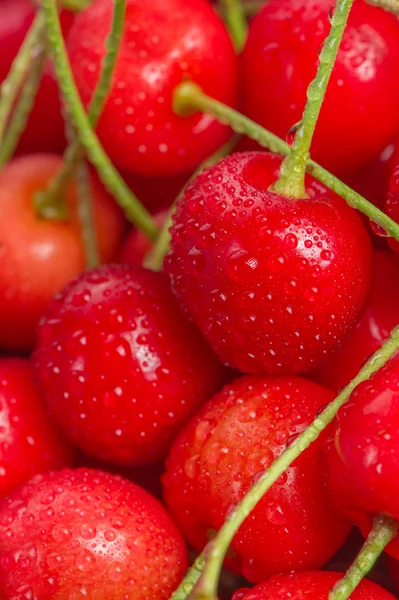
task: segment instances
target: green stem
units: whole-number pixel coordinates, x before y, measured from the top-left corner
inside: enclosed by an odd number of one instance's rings
[[[241,52],[245,44],[248,31],[248,27],[245,14],[245,10],[243,5],[242,0],[220,0],[223,14],[235,46],[237,51]]]
[[[99,262],[95,224],[92,196],[90,184],[90,178],[86,162],[82,157],[76,166],[76,181],[78,196],[78,215],[81,227],[81,235],[85,251],[86,265],[89,269],[98,266]]]
[[[380,515],[374,518],[373,527],[367,539],[357,557],[344,576],[334,587],[329,595],[328,600],[348,600],[353,592],[362,580],[371,570],[379,557],[385,548],[396,536],[398,532],[398,524],[393,519]]]
[[[103,183],[123,209],[127,217],[137,228],[142,230],[152,241],[157,235],[157,228],[147,210],[141,205],[112,164],[91,127],[75,85],[62,34],[55,0],[41,0],[47,24],[48,37],[53,56],[54,64],[61,91],[68,104],[68,110],[74,123],[79,141],[85,149],[92,163],[96,168]]]
[[[43,47],[30,66],[28,77],[22,89],[8,126],[6,132],[3,142],[0,147],[0,167],[4,166],[10,159],[13,155],[23,132],[25,128],[34,103],[43,73],[46,57],[45,45],[43,40]]]
[[[204,161],[193,174],[181,190],[170,209],[167,217],[160,231],[157,239],[154,245],[146,255],[142,265],[149,269],[156,271],[161,270],[165,256],[168,251],[171,237],[169,231],[172,224],[172,218],[177,202],[181,199],[188,184],[206,168],[214,164],[224,157],[231,153],[238,142],[239,136],[234,135],[230,140]]]
[[[378,351],[367,361],[358,374],[324,410],[300,436],[292,443],[257,481],[247,494],[230,514],[216,536],[204,551],[202,558],[206,561],[201,577],[196,571],[191,569],[187,576],[173,596],[173,600],[183,600],[187,597],[184,593],[184,586],[187,581],[191,583],[197,580],[197,584],[190,595],[190,600],[216,600],[218,579],[225,555],[238,529],[265,494],[286,470],[319,436],[334,419],[338,411],[348,400],[354,389],[361,383],[367,380],[391,358],[399,348],[399,326],[391,332],[390,337]]]
[[[36,47],[41,45],[45,29],[44,14],[39,10],[34,20],[15,59],[7,76],[1,85],[0,90],[0,147],[2,146],[6,128],[8,122],[13,108],[29,69]]]
[[[280,178],[273,186],[273,190],[285,196],[299,198],[303,198],[307,196],[305,188],[305,180],[306,164],[309,159],[311,143],[330,78],[345,29],[349,14],[354,0],[337,0],[332,21],[330,32],[323,45],[316,77],[309,85],[307,93],[307,101],[302,118],[298,126],[290,155],[282,162]]]
[[[62,6],[66,9],[72,12],[79,12],[89,6],[89,4],[93,1],[91,0],[62,0]]]
[[[287,156],[291,151],[289,145],[280,138],[226,105],[206,95],[198,85],[186,81],[176,88],[174,99],[174,109],[180,116],[188,116],[198,111],[211,115],[222,123],[229,126],[237,133],[244,134],[258,142],[262,146],[273,151]],[[390,236],[399,241],[399,224],[396,223],[370,202],[312,160],[307,162],[307,171],[313,176],[344,199],[353,208],[358,210],[378,225]]]
[[[105,42],[106,52],[102,62],[102,67],[100,77],[89,106],[87,117],[92,127],[95,127],[102,112],[112,84],[112,80],[123,32],[126,8],[126,0],[115,0],[114,5],[111,30]],[[47,189],[36,195],[35,201],[39,216],[47,218],[54,213],[55,208],[63,203],[66,190],[73,175],[75,166],[82,158],[84,153],[78,139],[77,138],[69,145],[64,155],[63,166],[58,173],[51,181]]]
[[[399,0],[367,0],[369,4],[382,8],[387,11],[392,13],[396,15],[399,15]]]

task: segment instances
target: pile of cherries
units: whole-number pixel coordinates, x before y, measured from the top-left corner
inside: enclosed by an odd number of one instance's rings
[[[15,152],[0,173],[0,599],[9,600],[201,600],[190,584],[181,584],[190,561],[205,548],[250,489],[383,345],[399,322],[399,243],[310,174],[305,175],[305,198],[293,198],[277,189],[283,157],[263,149],[245,135],[233,140],[228,120],[200,110],[178,115],[174,94],[182,82],[192,81],[209,97],[240,112],[292,145],[335,11],[331,0],[273,0],[212,3],[208,0],[126,0],[123,31],[110,91],[95,131],[103,148],[124,181],[161,228],[173,211],[169,246],[161,270],[151,267],[151,242],[139,228],[130,228],[125,215],[104,184],[102,175],[86,162],[91,200],[91,232],[98,250],[97,265],[89,269],[82,222],[82,197],[77,168],[52,202],[55,214],[42,214],[39,202],[64,167],[73,120],[48,51],[34,105]],[[358,385],[335,419],[270,488],[238,530],[224,561],[219,598],[240,600],[326,600],[362,546],[352,527],[356,526],[366,539],[377,515],[399,522],[399,350],[369,379]],[[379,1],[354,0],[313,138],[311,157],[399,223],[399,18]],[[72,11],[72,2],[64,2],[59,14],[67,55],[82,103],[87,108],[100,77],[117,0],[92,0]],[[0,0],[0,120],[10,84],[8,73],[34,21],[54,0]],[[374,571],[348,596],[353,600],[394,600],[399,584],[399,540],[392,539]],[[236,49],[230,10],[249,23],[245,47]],[[201,164],[215,153],[226,155],[203,170]]]

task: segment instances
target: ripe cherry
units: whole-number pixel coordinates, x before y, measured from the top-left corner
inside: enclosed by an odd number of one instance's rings
[[[54,600],[62,598],[88,598],[96,600],[167,600],[183,575],[187,560],[183,540],[169,516],[159,502],[139,487],[123,478],[100,471],[80,469],[66,470],[37,476],[0,503],[0,592],[2,597],[11,599],[27,597]]]
[[[389,182],[389,186],[387,198],[385,205],[385,211],[395,222],[399,222],[399,152],[397,151],[393,157],[394,161],[391,176]],[[388,242],[390,246],[395,252],[399,252],[399,242],[393,239],[389,239]]]
[[[304,600],[306,599],[312,600],[327,600],[329,592],[336,583],[343,577],[344,573],[314,571],[316,572],[294,573],[280,575],[273,577],[268,581],[257,586],[252,589],[246,588],[237,591],[234,595],[232,600]],[[351,600],[394,600],[394,597],[387,591],[377,584],[367,580],[363,580],[355,591],[350,596]]]
[[[367,381],[359,385],[351,395],[349,403],[342,408],[338,415],[335,433],[326,445],[325,451],[328,463],[329,486],[337,507],[357,525],[364,534],[368,533],[375,515],[383,514],[399,520],[399,481],[397,476],[399,464],[399,352],[390,361]],[[399,559],[399,540],[394,540],[388,547],[388,552]]]
[[[316,369],[311,377],[330,388],[337,391],[350,382],[357,374],[366,359],[378,349],[388,338],[391,331],[399,322],[399,306],[398,302],[399,290],[399,264],[398,257],[390,252],[382,250],[376,250],[374,256],[374,280],[371,292],[364,311],[354,330],[347,339],[342,347],[338,350]]]
[[[362,1],[357,0],[352,9],[318,121],[311,149],[312,157],[328,169],[338,173],[354,171],[378,155],[399,130],[399,115],[396,102],[399,92],[399,22],[395,16]],[[330,30],[329,13],[334,3],[330,0],[269,0],[252,22],[242,58],[241,80],[244,110],[249,117],[282,137],[286,136],[291,127],[301,119],[306,100],[307,87],[316,74],[319,50]]]
[[[310,198],[297,200],[280,196],[268,189],[278,176],[281,158],[268,152],[233,154],[202,173],[188,187],[175,213],[170,254],[166,257],[165,268],[181,303],[223,362],[244,372],[289,373],[307,371],[338,345],[355,324],[369,289],[371,276],[371,247],[369,239],[359,217],[343,200],[329,191],[311,177],[307,177],[307,190]]]
[[[64,123],[57,84],[50,61],[46,65],[34,105],[26,127],[22,135],[18,148],[18,152],[51,152],[62,151],[66,143],[64,131]],[[0,82],[5,79],[35,15],[35,8],[33,0],[3,0],[0,4],[0,53],[1,57],[0,70]],[[68,33],[75,15],[63,9],[60,16],[64,35]]]
[[[65,197],[71,213],[68,221],[50,221],[38,217],[34,204],[35,193],[45,189],[62,165],[62,157],[42,154],[17,158],[7,165],[0,174],[0,210],[2,217],[0,224],[0,348],[9,351],[30,351],[34,345],[36,326],[53,294],[58,291],[71,279],[85,268],[84,252],[77,213],[77,197],[74,183],[70,185]],[[91,180],[100,256],[104,262],[111,260],[119,249],[125,226],[124,218],[120,210],[98,181],[93,175]]]
[[[140,265],[142,263],[145,256],[151,247],[151,243],[147,237],[139,230],[133,229],[127,237],[122,248],[117,261],[126,264]],[[154,216],[154,220],[157,226],[161,227],[163,224],[168,214],[167,210],[156,213]]]
[[[166,473],[163,480],[165,500],[183,534],[195,549],[200,550],[222,524],[227,514],[243,497],[254,481],[312,420],[319,409],[333,399],[333,393],[326,389],[305,379],[257,376],[245,376],[229,385],[201,408],[199,412],[177,438],[168,457]],[[267,493],[238,531],[232,543],[229,566],[241,572],[249,581],[262,581],[273,574],[294,569],[318,568],[325,564],[343,543],[351,527],[333,507],[326,490],[324,469],[319,455],[324,442],[321,438],[305,451]]]
[[[223,368],[192,325],[184,319],[170,290],[166,276],[137,267],[124,265],[112,265],[84,273],[64,289],[49,306],[38,332],[38,344],[34,354],[37,376],[50,410],[72,441],[87,453],[111,462],[140,465],[157,461],[164,457],[174,436],[196,407],[219,388],[224,374]]]
[[[199,114],[186,118],[175,116],[172,105],[173,90],[186,78],[192,79],[212,96],[228,104],[235,104],[237,92],[237,69],[235,52],[224,24],[209,4],[203,0],[154,0],[147,4],[139,0],[128,0],[125,27],[114,78],[115,82],[98,127],[98,134],[108,154],[117,165],[130,171],[150,175],[174,175],[192,170],[227,140],[230,131],[208,116]],[[110,28],[113,4],[112,0],[96,0],[76,18],[68,39],[68,49],[76,82],[83,101],[88,104],[99,75],[101,60],[105,52],[104,39]]]
[[[34,474],[64,467],[72,464],[74,454],[72,449],[56,426],[49,418],[46,413],[44,403],[37,392],[30,363],[26,360],[14,358],[0,358],[0,497],[6,496],[15,488],[24,483]]]

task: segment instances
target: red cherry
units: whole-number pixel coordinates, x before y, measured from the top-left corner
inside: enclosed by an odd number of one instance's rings
[[[230,131],[209,116],[199,114],[186,118],[175,116],[172,107],[173,90],[186,78],[193,79],[210,95],[228,104],[235,105],[237,92],[237,69],[235,52],[224,24],[205,0],[153,0],[149,4],[138,0],[128,0],[127,6],[125,30],[115,72],[115,82],[98,127],[98,134],[112,160],[123,169],[143,174],[170,176],[190,171],[225,142]],[[104,40],[110,28],[113,4],[112,0],[96,0],[76,18],[68,39],[68,49],[76,82],[84,104],[88,104],[99,75],[102,58],[105,52]]]
[[[151,241],[139,230],[133,229],[126,239],[120,253],[118,262],[126,264],[140,265],[143,261],[144,257],[151,248]],[[168,215],[168,210],[157,212],[154,216],[154,220],[157,226],[161,227]]]
[[[67,202],[71,211],[70,220],[61,222],[44,220],[37,216],[34,206],[34,193],[45,189],[62,165],[62,158],[54,155],[31,155],[13,160],[0,172],[0,210],[2,217],[0,224],[0,347],[9,351],[28,351],[34,346],[36,326],[52,296],[86,267],[77,212],[77,198],[74,183],[67,191]],[[118,250],[126,226],[122,213],[94,175],[91,180],[93,195],[100,255],[104,262],[111,260]]]
[[[318,410],[333,399],[333,392],[302,378],[269,378],[258,376],[246,376],[227,386],[204,406],[178,437],[167,460],[167,470],[163,480],[165,500],[185,537],[195,549],[202,549],[214,530],[220,528],[227,514],[243,497],[253,482],[284,450],[287,444],[310,424]],[[272,487],[241,527],[232,544],[232,550],[236,557],[230,565],[239,569],[249,581],[262,581],[273,574],[294,569],[318,568],[325,564],[343,543],[351,527],[334,509],[326,490],[324,470],[320,458],[323,439],[314,443]]]
[[[326,445],[325,450],[328,462],[329,484],[336,506],[366,534],[370,531],[373,519],[376,514],[384,514],[399,520],[399,481],[397,476],[399,465],[399,352],[390,361],[367,381],[359,385],[352,394],[349,403],[342,408],[338,415],[336,430],[333,436]],[[399,559],[399,541],[395,540],[388,547],[388,551]]]
[[[370,287],[371,267],[371,248],[369,239],[359,217],[344,201],[307,176],[307,188],[310,198],[301,200],[285,198],[267,190],[278,177],[281,158],[269,153],[243,153],[232,155],[206,170],[188,186],[175,214],[172,235],[171,253],[166,258],[165,269],[181,302],[223,362],[244,372],[292,373],[308,370],[339,344],[355,323]]]
[[[64,131],[64,123],[57,84],[50,61],[46,65],[34,105],[26,127],[22,135],[18,148],[18,152],[51,152],[62,151],[66,143]],[[16,56],[35,15],[35,8],[32,0],[3,0],[0,4],[0,82],[5,79],[13,61]],[[75,16],[64,9],[61,13],[61,20],[64,36],[68,32]]]
[[[375,265],[374,272],[374,280],[371,292],[364,311],[354,331],[350,334],[343,347],[330,356],[328,360],[320,365],[311,376],[316,380],[328,387],[337,391],[350,382],[357,374],[366,359],[378,349],[388,338],[391,331],[399,322],[399,264],[398,257],[391,252],[376,250],[374,256]]]
[[[389,186],[386,203],[385,204],[385,211],[395,222],[399,223],[399,153],[395,152],[391,176],[389,182]],[[399,242],[393,239],[389,239],[388,242],[390,246],[395,252],[399,252]]]
[[[161,504],[138,486],[119,477],[95,470],[65,470],[35,477],[0,503],[0,594],[6,599],[29,597],[50,600],[84,597],[97,600],[167,600],[181,578],[187,563],[185,547],[177,529]]]
[[[182,317],[164,275],[133,266],[112,265],[84,273],[64,289],[49,306],[38,332],[38,344],[34,355],[37,375],[50,410],[75,444],[89,454],[115,463],[140,465],[163,459],[174,436],[196,407],[220,387],[224,371],[193,326]]]
[[[39,396],[34,383],[32,369],[30,363],[26,360],[14,358],[0,358],[0,497],[6,496],[15,488],[24,483],[34,474],[71,465],[73,460],[74,453],[56,426],[52,423],[46,414],[43,401]]]
[[[326,600],[331,589],[344,575],[343,573],[331,572],[316,572],[298,573],[292,573],[275,576],[268,581],[257,586],[252,589],[246,588],[237,591],[234,595],[232,600],[304,600],[306,599],[312,600]],[[350,596],[351,600],[394,600],[394,597],[387,591],[377,584],[364,579]]]
[[[334,172],[347,172],[354,171],[378,155],[399,130],[399,116],[396,99],[399,94],[399,23],[395,16],[362,1],[356,0],[352,10],[317,124],[311,151],[313,158]],[[317,54],[329,31],[329,12],[333,4],[332,0],[269,0],[250,25],[248,38],[242,57],[242,83],[244,112],[254,120],[282,137],[286,136],[290,128],[301,119],[306,99],[307,87],[315,76],[319,59]]]

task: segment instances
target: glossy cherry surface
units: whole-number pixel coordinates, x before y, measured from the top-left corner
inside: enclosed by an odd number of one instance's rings
[[[73,463],[74,452],[56,425],[51,421],[46,412],[43,400],[37,392],[31,365],[27,360],[15,358],[0,358],[0,497],[6,496],[15,488],[24,483],[34,474],[69,466]]]
[[[311,149],[312,157],[325,167],[338,173],[354,171],[377,155],[391,140],[399,129],[399,116],[395,100],[399,93],[399,24],[395,16],[360,0],[356,0],[351,12],[318,121]],[[333,3],[329,0],[269,0],[252,22],[243,55],[241,76],[244,111],[254,120],[284,138],[292,126],[300,120],[305,105],[307,88],[315,76],[319,59],[319,51],[329,31],[330,25],[329,16]]]
[[[372,289],[361,317],[354,330],[349,336],[342,347],[329,357],[327,361],[319,366],[312,375],[316,380],[330,388],[337,391],[350,382],[356,375],[367,358],[383,345],[392,330],[399,322],[399,258],[393,253],[386,250],[376,250],[374,254],[374,279]]]
[[[387,197],[385,205],[385,211],[395,222],[399,222],[399,152],[397,149],[393,157],[392,173],[390,177]],[[390,238],[388,241],[391,247],[395,252],[399,252],[399,242]]]
[[[290,573],[285,575],[281,575],[271,578],[268,582],[260,584],[252,589],[246,588],[237,591],[231,600],[327,600],[329,592],[336,582],[344,576],[344,573],[314,571],[316,572],[298,573]],[[354,592],[350,595],[351,600],[394,600],[394,596],[377,584],[367,580],[363,580]]]
[[[52,296],[86,267],[77,209],[77,196],[74,183],[69,188],[65,197],[70,211],[70,218],[65,221],[49,221],[38,217],[34,204],[35,194],[47,187],[62,165],[62,156],[42,154],[20,157],[9,163],[0,174],[0,209],[2,216],[0,224],[0,349],[10,351],[30,351],[34,344],[37,324]],[[125,220],[120,210],[94,175],[91,181],[100,257],[105,261],[111,260],[119,249],[125,228]]]
[[[123,478],[99,471],[79,469],[61,471],[35,477],[0,503],[0,592],[7,599],[28,597],[52,600],[63,598],[87,598],[98,600],[167,600],[183,575],[187,562],[185,546],[177,529],[161,504],[141,488]]]
[[[328,462],[329,486],[336,504],[366,535],[370,529],[375,514],[385,514],[399,520],[399,481],[397,476],[399,465],[399,352],[390,361],[367,381],[359,385],[352,394],[348,404],[343,407],[339,413],[335,433],[326,445],[325,451]],[[397,539],[388,546],[388,551],[399,559],[399,545]]]
[[[199,83],[211,96],[229,104],[235,104],[237,92],[237,62],[235,52],[226,28],[211,6],[203,0],[154,0],[147,4],[139,0],[128,0],[124,33],[116,67],[113,88],[107,102],[98,127],[98,134],[112,160],[119,166],[134,172],[150,175],[172,175],[190,171],[226,141],[230,131],[209,116],[197,114],[187,118],[175,116],[172,106],[172,98],[175,87],[187,78]],[[77,85],[84,103],[88,104],[99,75],[101,61],[105,51],[104,40],[110,28],[113,5],[112,0],[96,0],[77,17],[68,38],[69,55]]]
[[[137,267],[122,265],[111,265],[84,273],[64,289],[49,306],[38,332],[38,344],[34,354],[37,377],[50,410],[72,441],[87,453],[111,462],[140,465],[159,460],[165,455],[175,434],[197,406],[217,390],[222,382],[224,370],[192,324],[184,319],[172,294],[166,276]]]
[[[166,256],[165,267],[179,300],[223,362],[244,372],[290,373],[307,371],[338,345],[354,326],[365,301],[371,282],[372,258],[370,241],[358,215],[339,198],[308,176],[307,183],[309,198],[298,200],[277,195],[268,189],[278,177],[281,158],[271,153],[254,153],[233,154],[206,170],[189,185],[175,212],[170,255]]]
[[[200,550],[222,524],[227,514],[243,497],[254,481],[312,420],[320,408],[333,399],[333,392],[299,377],[282,378],[259,376],[246,376],[228,385],[204,406],[177,438],[168,457],[166,472],[163,480],[165,500],[182,532],[192,546]],[[351,527],[334,508],[326,490],[324,469],[319,455],[324,441],[320,439],[305,452],[270,489],[241,527],[232,544],[232,550],[229,554],[231,568],[240,572],[250,581],[263,581],[273,574],[294,569],[318,568],[325,564],[343,543]]]

